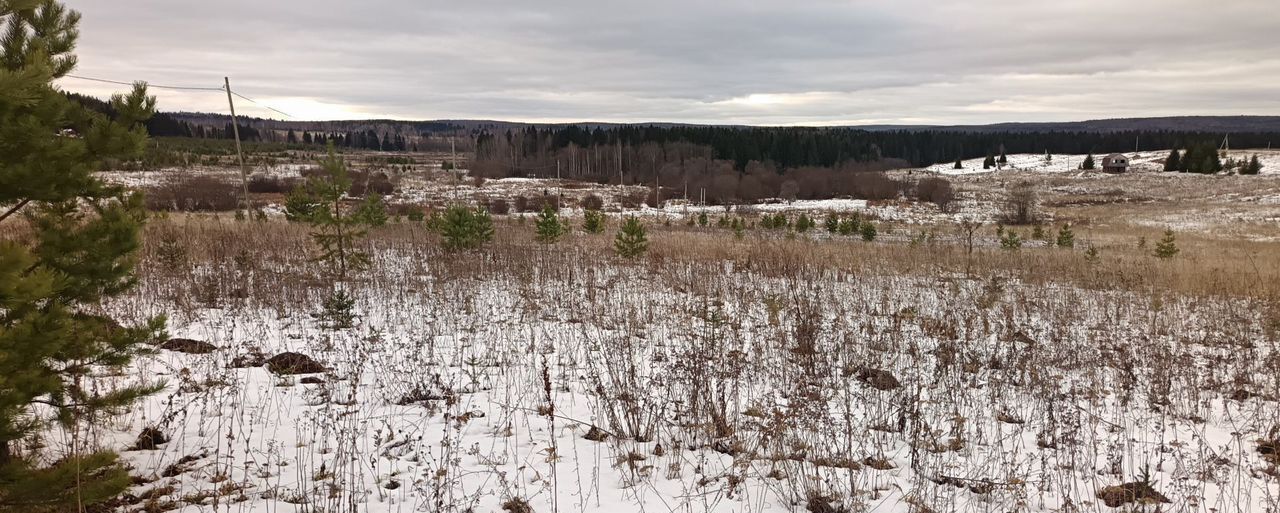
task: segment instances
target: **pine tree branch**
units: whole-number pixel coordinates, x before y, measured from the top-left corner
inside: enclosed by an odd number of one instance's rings
[[[2,222],[9,217],[17,212],[32,201],[28,199],[24,199],[0,216],[0,222]]]

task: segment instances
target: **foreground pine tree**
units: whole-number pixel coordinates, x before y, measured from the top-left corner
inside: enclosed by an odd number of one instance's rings
[[[1089,153],[1084,160],[1081,166],[1081,170],[1093,170],[1096,168],[1094,158],[1092,154],[1093,153]]]
[[[114,453],[96,449],[86,442],[89,421],[124,409],[144,395],[158,391],[159,386],[95,386],[90,377],[127,364],[147,346],[143,343],[159,336],[164,320],[156,318],[140,326],[126,327],[94,312],[100,303],[128,292],[134,285],[140,227],[146,217],[141,197],[106,185],[91,174],[105,158],[131,159],[141,155],[147,135],[141,124],[153,114],[154,104],[143,84],[136,84],[130,94],[112,97],[115,119],[108,119],[68,100],[52,83],[73,70],[79,14],[52,0],[0,0],[0,21],[5,33],[0,40],[0,229],[28,234],[0,240],[0,511],[72,511],[98,505],[126,490],[130,479]],[[72,443],[70,448],[39,442],[42,431],[56,425],[66,430],[58,439]]]
[[[628,217],[624,223],[620,231],[615,238],[615,249],[618,254],[625,258],[634,258],[644,253],[647,249],[648,243],[644,226],[640,222],[636,217]]]

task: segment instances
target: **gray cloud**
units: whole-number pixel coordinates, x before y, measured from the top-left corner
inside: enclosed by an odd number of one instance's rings
[[[996,0],[942,2],[934,0],[682,1],[611,2],[586,0],[431,2],[367,0],[177,2],[165,0],[69,1],[83,16],[79,74],[175,85],[218,85],[227,74],[238,91],[306,118],[361,117],[705,122],[762,124],[967,123],[1185,114],[1280,114],[1280,19],[1271,0],[1066,0],[1055,2]],[[226,100],[216,94],[157,91],[163,109],[221,111]],[[67,79],[64,88],[104,95],[113,88]],[[246,104],[245,114],[269,116],[270,112]]]

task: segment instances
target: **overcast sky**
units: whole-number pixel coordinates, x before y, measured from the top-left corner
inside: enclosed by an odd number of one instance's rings
[[[67,0],[83,14],[77,74],[117,80],[145,80],[159,85],[218,86],[228,74],[236,91],[302,119],[396,118],[401,119],[467,118],[524,121],[660,121],[770,125],[897,124],[961,124],[1012,121],[1052,121],[1145,116],[1231,114],[1280,115],[1280,9],[1275,0],[932,0],[861,1],[541,0],[534,1],[296,0]],[[216,92],[177,92],[155,89],[162,110],[226,111],[226,100]],[[70,90],[103,96],[122,88],[65,78],[60,84]],[[280,116],[248,104],[236,106],[246,115]]]

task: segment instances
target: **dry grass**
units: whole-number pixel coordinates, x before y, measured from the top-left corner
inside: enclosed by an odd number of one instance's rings
[[[668,227],[650,224],[650,251],[643,261],[658,274],[695,265],[730,264],[737,269],[774,277],[819,276],[827,272],[885,276],[931,276],[943,282],[956,279],[997,277],[1040,285],[1060,284],[1093,289],[1110,289],[1153,294],[1167,293],[1270,300],[1280,299],[1280,242],[1239,240],[1229,241],[1188,233],[1178,233],[1179,256],[1169,260],[1156,259],[1150,252],[1162,231],[1125,226],[1076,232],[1098,248],[1101,260],[1092,263],[1084,256],[1085,241],[1078,241],[1076,250],[1044,246],[1048,243],[1035,240],[1017,252],[998,248],[993,230],[988,228],[970,260],[953,228],[942,226],[933,227],[934,242],[916,246],[907,242],[912,233],[903,228],[872,243],[850,238],[831,238],[825,233],[788,237],[777,232],[751,231],[741,240],[726,230],[686,228],[680,222]],[[445,265],[456,276],[467,276],[470,272],[529,270],[529,255],[568,263],[582,258],[612,260],[612,238],[617,229],[616,221],[600,236],[577,231],[549,253],[533,239],[533,225],[508,220],[499,222],[495,241],[483,252],[483,257],[448,254],[439,247],[439,238],[419,223],[402,222],[374,231],[368,243],[372,248],[402,248]],[[256,265],[298,269],[310,253],[307,226],[280,222],[241,223],[224,216],[176,215],[151,224],[147,233],[179,232],[195,263],[219,264],[249,257]],[[1147,238],[1146,248],[1138,248],[1137,240]]]

